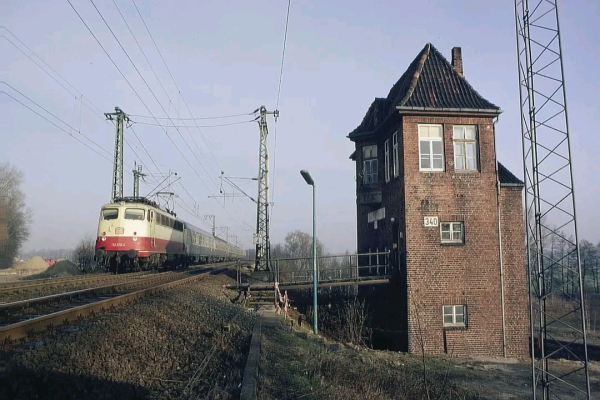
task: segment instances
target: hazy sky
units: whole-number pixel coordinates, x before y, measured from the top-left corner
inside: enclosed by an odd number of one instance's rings
[[[345,136],[358,125],[375,97],[384,97],[425,44],[430,41],[448,60],[452,46],[462,47],[465,77],[480,94],[504,110],[497,125],[498,159],[520,178],[522,171],[513,1],[342,1],[292,0],[277,126],[269,116],[272,202],[271,242],[281,242],[287,232],[296,229],[311,232],[311,191],[298,172],[307,168],[317,183],[317,234],[331,252],[356,249],[355,169],[349,158],[354,146]],[[56,122],[65,133],[4,94],[0,94],[0,161],[9,161],[24,172],[27,203],[33,210],[32,234],[24,249],[73,247],[82,235],[95,235],[100,207],[110,200],[112,163],[73,138],[78,138],[111,160],[114,146],[114,127],[105,121],[102,112],[113,112],[116,105],[131,115],[150,116],[150,112],[119,73],[66,0],[36,1],[0,1],[0,22],[74,87],[57,78],[72,94],[51,78],[8,41],[12,42],[49,70],[2,27],[0,31],[0,89]],[[209,117],[250,113],[263,104],[270,110],[276,107],[287,1],[135,1],[181,92],[176,88],[131,0],[115,0],[160,80],[156,78],[112,1],[95,0],[97,7],[156,96],[158,103],[89,1],[71,0],[74,6],[155,117]],[[220,191],[220,175],[251,178],[257,175],[259,130],[256,122],[215,128],[202,126],[252,120],[252,116],[197,121],[201,128],[164,128],[140,124],[157,122],[151,118],[133,117],[135,134],[128,128],[124,135],[136,154],[125,145],[125,194],[132,194],[132,164],[142,162],[152,174],[176,171],[181,180],[171,188],[178,196],[175,209],[180,217],[208,230],[208,223],[184,210],[197,207],[200,215],[216,215],[217,226],[226,226],[249,248],[256,223],[256,206],[247,198],[211,199]],[[599,82],[597,78],[600,2],[576,0],[561,2],[560,12],[580,237],[598,243],[600,215],[596,200],[600,195],[595,162],[600,145],[598,107]],[[243,190],[256,197],[256,182],[236,179]],[[28,101],[10,85],[64,121],[68,127]],[[142,195],[155,188],[155,179],[151,177],[140,186]]]

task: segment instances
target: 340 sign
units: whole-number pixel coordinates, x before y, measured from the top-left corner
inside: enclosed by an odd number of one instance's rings
[[[436,216],[428,216],[424,217],[424,226],[427,227],[437,227],[439,224],[439,218]]]

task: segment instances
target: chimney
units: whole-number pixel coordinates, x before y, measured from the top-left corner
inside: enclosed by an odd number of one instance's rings
[[[463,64],[462,59],[461,48],[459,47],[455,47],[453,48],[452,49],[452,65],[456,72],[462,77],[464,76],[463,73]]]

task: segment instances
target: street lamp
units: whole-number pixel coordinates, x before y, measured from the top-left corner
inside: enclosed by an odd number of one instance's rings
[[[301,170],[300,172],[307,184],[312,186],[313,190],[313,330],[314,334],[318,334],[317,305],[317,257],[316,234],[316,205],[315,198],[316,186],[309,172],[305,170]]]

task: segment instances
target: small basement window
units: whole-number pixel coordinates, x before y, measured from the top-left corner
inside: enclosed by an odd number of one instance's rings
[[[130,220],[144,220],[145,216],[145,211],[144,209],[134,208],[126,208],[124,218]]]
[[[443,305],[443,327],[465,327],[467,318],[466,309],[466,305]]]
[[[464,243],[464,222],[441,222],[440,225],[441,243]]]
[[[116,208],[109,208],[102,210],[102,218],[105,220],[114,220],[118,218],[119,210]]]

